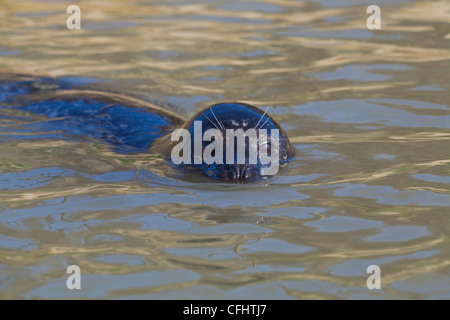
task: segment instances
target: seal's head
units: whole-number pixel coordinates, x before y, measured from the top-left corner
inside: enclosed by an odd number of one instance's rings
[[[294,149],[290,143],[286,133],[276,121],[264,111],[251,105],[243,103],[220,103],[211,106],[195,114],[183,127],[176,138],[172,133],[172,141],[169,148],[172,152],[172,161],[176,155],[179,163],[181,158],[183,163],[198,169],[213,179],[241,182],[261,180],[277,173],[279,167],[287,163],[294,156]]]

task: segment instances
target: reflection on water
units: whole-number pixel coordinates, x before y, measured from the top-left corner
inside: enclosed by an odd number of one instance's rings
[[[2,1],[1,20],[0,71],[54,76],[87,89],[102,89],[131,94],[145,100],[160,100],[177,106],[188,116],[211,103],[236,100],[267,107],[283,126],[297,149],[294,161],[266,184],[233,185],[214,182],[190,172],[177,172],[157,155],[141,153],[125,154],[99,142],[67,137],[62,122],[56,122],[52,132],[39,124],[49,120],[45,116],[0,104],[0,298],[230,298],[235,299],[360,298],[450,298],[449,244],[450,122],[449,96],[450,36],[449,1],[378,1],[382,11],[382,30],[370,31],[366,27],[368,1],[286,1],[282,0],[240,1],[77,1],[82,11],[82,30],[66,29],[66,8],[72,1],[53,2]],[[382,291],[366,289],[366,268],[374,263],[382,269]],[[67,265],[78,264],[82,271],[82,291],[66,289]],[[10,91],[5,87],[0,94],[4,102]],[[145,116],[138,112],[134,121]]]

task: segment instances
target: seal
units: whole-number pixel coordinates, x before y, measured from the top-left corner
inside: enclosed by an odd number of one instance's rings
[[[267,112],[249,104],[241,102],[229,102],[214,104],[198,112],[188,120],[173,110],[177,108],[173,106],[164,106],[159,102],[149,102],[119,93],[84,89],[94,79],[74,81],[73,77],[65,78],[36,77],[28,75],[3,74],[0,77],[0,108],[12,108],[24,112],[46,116],[47,120],[33,123],[34,130],[52,132],[50,137],[72,139],[86,138],[90,140],[102,141],[111,145],[114,151],[124,153],[156,152],[164,155],[170,160],[175,146],[179,143],[172,138],[173,130],[182,129],[191,134],[190,145],[194,146],[195,132],[202,137],[213,129],[224,138],[230,130],[240,130],[247,133],[250,128],[267,133],[263,145],[268,155],[282,167],[294,156],[294,150],[285,131]],[[181,165],[191,167],[216,180],[240,182],[256,181],[269,178],[263,171],[270,165],[259,158],[255,162],[250,161],[250,150],[253,142],[249,137],[245,142],[244,154],[237,144],[231,147],[234,155],[232,161],[223,157],[222,161],[209,163],[203,159],[201,162],[195,160],[196,155],[192,153],[190,162]],[[274,138],[271,133],[277,131],[277,150],[272,149]],[[235,160],[242,153],[245,159],[244,164]],[[208,141],[202,141],[201,150],[207,149]],[[196,123],[202,123],[200,132],[196,131]]]
[[[235,131],[240,129],[244,132],[248,132],[249,129],[264,130],[266,134],[265,144],[264,148],[266,153],[276,157],[277,165],[284,166],[291,160],[295,152],[285,131],[267,112],[249,104],[241,102],[226,102],[212,105],[198,112],[181,127],[189,133],[190,140],[189,145],[194,147],[195,128],[194,123],[201,123],[201,137],[204,137],[207,130],[217,130],[220,137],[226,137],[229,130]],[[194,158],[196,155],[192,152],[191,159],[188,165],[199,170],[211,178],[218,180],[225,180],[239,182],[244,182],[267,179],[269,175],[264,175],[262,169],[267,168],[268,164],[263,162],[259,159],[253,163],[249,160],[251,143],[256,143],[249,138],[245,142],[245,146],[244,150],[238,150],[239,145],[232,142],[233,158],[227,161],[226,156],[221,157],[221,163],[207,163],[203,158],[201,163],[196,164]],[[171,133],[155,141],[152,146],[154,150],[163,154],[169,157],[170,153],[179,141],[173,141]],[[277,150],[272,149],[272,142],[273,138],[271,135],[272,130],[276,130],[278,135],[278,143]],[[244,163],[240,163],[236,160],[241,152],[245,155]],[[208,144],[203,141],[202,146],[202,151],[204,151]],[[230,140],[223,139],[228,141],[223,148],[225,150]]]

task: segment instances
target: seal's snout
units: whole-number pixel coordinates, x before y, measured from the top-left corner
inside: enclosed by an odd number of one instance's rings
[[[228,181],[229,180],[236,182],[241,183],[249,181],[252,181],[260,178],[260,172],[259,167],[255,166],[256,165],[241,164],[237,164],[235,165],[228,165],[227,170]]]

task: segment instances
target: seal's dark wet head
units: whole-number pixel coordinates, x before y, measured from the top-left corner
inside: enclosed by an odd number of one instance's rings
[[[192,153],[192,165],[214,179],[227,180],[242,182],[266,179],[268,175],[264,175],[261,169],[269,167],[271,164],[263,163],[258,155],[256,159],[256,163],[251,163],[250,158],[250,147],[256,147],[259,151],[263,145],[266,154],[274,156],[276,151],[272,149],[273,141],[271,134],[274,130],[278,130],[278,138],[279,144],[277,161],[280,166],[288,162],[294,156],[294,151],[285,132],[281,127],[267,112],[248,104],[242,103],[219,103],[211,106],[196,114],[185,126],[191,136],[191,144],[194,150],[195,124],[201,122],[201,133],[203,138],[204,133],[210,129],[214,129],[222,134],[223,140],[223,154],[222,163],[214,163],[210,164],[206,163],[204,158],[201,164],[194,164],[194,158],[199,154]],[[240,129],[244,132],[250,132],[249,129],[255,129],[258,139],[261,132],[267,133],[265,141],[257,140],[253,140],[248,136],[245,137],[245,163],[238,161],[238,155],[243,151],[238,149],[237,138],[234,143],[230,148],[234,149],[233,156],[233,161],[227,160],[227,152],[228,144],[231,140],[226,139],[228,129],[234,129],[235,132]],[[202,141],[202,151],[215,140],[215,137],[208,141]],[[215,156],[216,149],[212,155]]]

